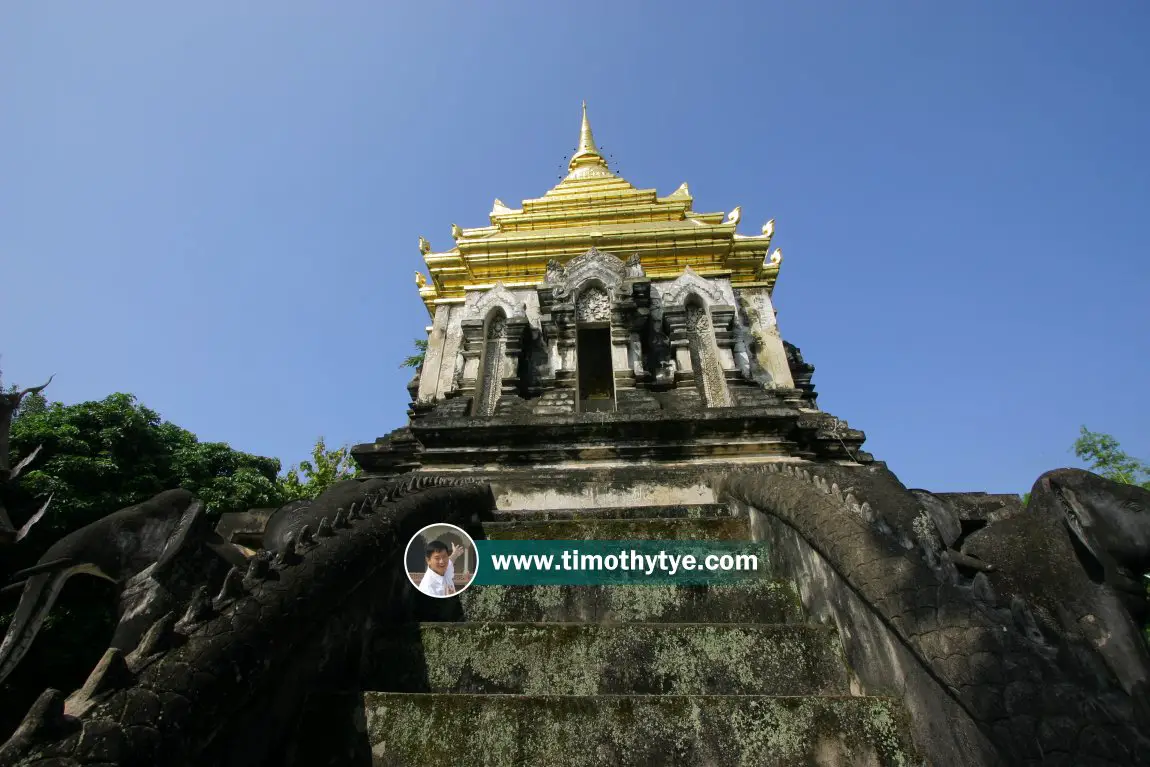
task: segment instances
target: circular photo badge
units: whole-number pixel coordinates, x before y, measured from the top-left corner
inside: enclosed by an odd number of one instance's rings
[[[456,596],[468,588],[474,579],[478,566],[478,557],[475,542],[466,531],[454,525],[446,524],[434,524],[423,528],[414,535],[406,549],[404,563],[408,578],[421,593],[438,598],[448,598]]]

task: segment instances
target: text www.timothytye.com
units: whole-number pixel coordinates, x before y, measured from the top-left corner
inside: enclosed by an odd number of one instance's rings
[[[672,554],[662,550],[657,554],[646,554],[633,550],[623,550],[618,554],[581,554],[578,549],[561,552],[558,557],[553,554],[492,554],[493,569],[504,571],[627,571],[649,575],[657,573],[673,575],[681,571],[711,571],[715,572],[734,571],[758,571],[758,556],[749,554],[710,554],[700,557],[690,554]]]

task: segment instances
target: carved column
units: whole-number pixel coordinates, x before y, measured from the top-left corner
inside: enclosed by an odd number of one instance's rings
[[[490,416],[494,414],[497,403],[503,392],[502,382],[506,376],[506,348],[508,340],[507,319],[500,313],[490,319],[487,325],[481,362],[482,380],[474,401],[473,414],[477,416]]]
[[[504,353],[502,387],[502,394],[518,396],[521,381],[519,374],[521,356],[528,352],[524,347],[524,340],[529,324],[528,318],[524,315],[509,318],[506,322],[506,337],[504,347]]]
[[[687,315],[686,308],[682,306],[664,307],[663,314],[668,332],[669,341],[677,368],[676,383],[681,383],[687,385],[693,385],[695,378],[695,373],[690,351],[690,347],[687,332]]]
[[[569,303],[553,306],[552,315],[555,326],[555,353],[558,360],[558,366],[555,370],[556,387],[574,389],[577,381],[577,329],[574,304]]]
[[[484,347],[484,321],[480,319],[464,320],[461,324],[461,332],[460,351],[463,361],[463,369],[459,376],[459,395],[474,397],[476,393],[477,380]]]
[[[689,304],[686,308],[686,334],[688,338],[690,357],[692,361],[698,387],[708,407],[723,407],[730,406],[731,402],[726,380],[716,344],[710,316],[704,307]]]
[[[711,306],[710,311],[711,323],[713,327],[713,335],[719,359],[720,368],[730,377],[738,375],[734,361],[734,354],[733,349],[735,338],[732,329],[735,320],[736,312],[735,308],[730,306]]]
[[[637,333],[633,333],[631,317],[634,313],[634,306],[629,296],[622,292],[608,291],[611,300],[609,312],[610,333],[614,386],[616,390],[634,388],[636,377],[633,364],[634,360],[633,349],[632,338],[633,334],[637,343]]]
[[[445,361],[445,349],[451,309],[450,305],[441,304],[436,307],[432,326],[428,338],[428,342],[415,399],[419,401],[427,401],[442,397],[439,393],[442,367]]]
[[[631,287],[630,304],[632,308],[628,317],[629,337],[629,363],[637,385],[644,385],[653,376],[653,371],[648,370],[648,350],[647,337],[650,332],[648,325],[651,319],[650,281],[645,279],[634,282]]]

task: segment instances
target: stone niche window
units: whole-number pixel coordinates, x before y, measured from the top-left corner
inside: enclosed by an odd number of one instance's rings
[[[611,299],[606,290],[593,284],[580,292],[576,302],[576,353],[578,377],[578,411],[583,412],[613,411],[615,407],[614,388],[614,376],[611,340]]]
[[[487,320],[484,336],[485,340],[482,355],[479,392],[476,401],[475,414],[479,416],[493,416],[502,391],[504,359],[507,341],[507,326],[506,317],[502,309],[495,309]]]

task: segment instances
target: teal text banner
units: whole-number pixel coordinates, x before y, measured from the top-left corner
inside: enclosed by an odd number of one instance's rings
[[[477,540],[476,544],[478,556],[474,585],[560,585],[585,586],[618,584],[637,585],[691,585],[718,584],[768,577],[765,544],[743,541],[557,540]]]

